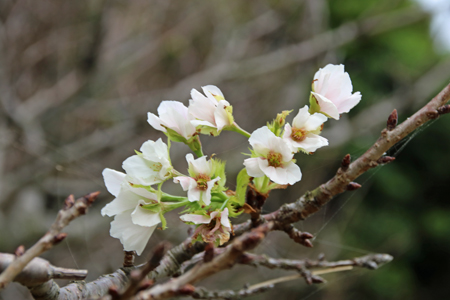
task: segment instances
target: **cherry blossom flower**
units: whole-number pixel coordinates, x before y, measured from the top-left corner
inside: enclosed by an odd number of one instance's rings
[[[319,135],[321,131],[324,122],[327,121],[327,117],[319,113],[310,114],[308,111],[308,106],[305,106],[300,109],[297,115],[293,120],[292,126],[289,124],[285,124],[283,138],[286,141],[292,146],[294,152],[301,150],[307,153],[315,152],[317,149],[328,145],[328,141]]]
[[[127,172],[126,180],[135,184],[148,186],[162,182],[171,177],[172,166],[171,165],[167,146],[160,138],[155,142],[150,140],[144,143],[140,149],[141,153],[140,154],[131,156],[124,161],[122,167]]]
[[[191,98],[189,106],[189,113],[197,119],[190,122],[196,127],[200,126],[202,133],[217,135],[225,126],[229,126],[233,124],[232,109],[229,102],[225,100],[223,94],[218,87],[210,85],[202,87],[205,96],[195,89],[191,89]]]
[[[116,216],[111,223],[110,236],[120,239],[125,251],[136,251],[139,256],[144,249],[150,237],[161,220],[159,212],[144,208],[145,205],[157,204],[157,196],[145,189],[141,188],[135,188],[125,180],[126,174],[107,168],[102,172],[108,191],[116,198],[101,210],[102,216]]]
[[[199,157],[201,158],[194,159],[193,155],[189,153],[185,156],[189,166],[189,173],[191,177],[183,176],[179,176],[174,178],[174,183],[180,183],[184,191],[188,191],[188,200],[192,202],[196,201],[200,201],[207,205],[211,204],[211,192],[216,182],[220,180],[219,176],[212,178],[214,176],[214,172],[213,168],[212,161],[207,161],[205,156]]]
[[[218,243],[218,245],[221,245],[228,241],[230,237],[230,232],[232,232],[231,224],[228,215],[229,215],[228,208],[226,208],[222,211],[217,210],[207,214],[186,214],[181,216],[180,219],[184,222],[193,223],[197,225],[202,224],[197,227],[193,235],[193,239],[196,239],[200,234],[205,243]]]
[[[188,112],[188,108],[184,106],[181,102],[175,101],[162,101],[157,110],[158,110],[159,117],[152,113],[148,113],[148,122],[151,126],[157,130],[165,132],[169,136],[176,141],[180,141],[185,142],[191,138],[196,131],[194,126],[190,122],[193,118]]]
[[[266,176],[275,183],[282,184],[293,184],[301,180],[302,175],[299,167],[294,163],[292,150],[288,143],[281,138],[276,136],[266,125],[254,131],[251,135],[249,142],[253,148],[253,153],[252,158],[248,158],[244,162],[248,175],[254,177],[259,177]]]
[[[348,73],[344,71],[344,66],[329,64],[315,73],[314,80],[312,86],[312,95],[310,112],[320,112],[331,118],[338,120],[340,114],[349,112],[352,108],[358,104],[361,99],[360,91],[352,94],[353,87]]]

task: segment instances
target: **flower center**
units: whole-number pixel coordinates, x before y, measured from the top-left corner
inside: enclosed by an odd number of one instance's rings
[[[195,178],[197,182],[197,188],[203,191],[206,191],[208,187],[206,183],[212,179],[208,176],[203,174],[200,174]]]
[[[150,168],[154,171],[156,171],[156,172],[161,170],[162,168],[162,164],[158,162],[153,162],[155,163],[150,164]]]
[[[290,136],[294,141],[299,142],[300,142],[306,139],[306,130],[299,128],[292,128],[292,132]]]
[[[282,156],[280,153],[275,153],[277,152],[270,151],[267,156],[267,158],[269,166],[275,167],[279,167],[281,166],[281,162]]]

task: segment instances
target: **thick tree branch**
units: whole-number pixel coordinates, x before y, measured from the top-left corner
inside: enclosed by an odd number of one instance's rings
[[[88,271],[86,270],[80,270],[64,268],[57,267],[50,264],[47,260],[37,257],[36,257],[15,277],[14,281],[21,283],[23,285],[30,287],[40,284],[44,283],[51,279],[83,280],[84,280],[87,275]],[[3,271],[15,260],[16,256],[11,254],[0,253],[0,271]]]
[[[86,213],[87,209],[98,196],[99,192],[94,192],[78,199],[79,200],[74,201],[73,195],[69,196],[66,200],[64,208],[60,210],[55,221],[54,222],[47,233],[34,245],[22,255],[18,257],[12,262],[9,265],[0,275],[0,290],[4,288],[9,283],[32,261],[32,259],[38,256],[60,242],[66,237],[66,233],[61,233],[62,229],[70,223],[75,218]]]
[[[186,273],[166,283],[156,286],[149,290],[139,293],[136,299],[143,300],[150,299],[154,300],[159,299],[165,299],[177,295],[189,295],[193,293],[193,290],[188,288],[183,289],[186,285],[195,283],[224,269],[232,267],[236,262],[237,259],[246,251],[254,248],[264,239],[266,235],[273,227],[273,223],[267,223],[245,234],[237,239],[230,245],[226,249],[222,254],[216,257],[210,262],[199,264]]]

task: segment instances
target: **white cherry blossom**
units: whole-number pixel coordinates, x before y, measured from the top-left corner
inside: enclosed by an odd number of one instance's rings
[[[141,154],[131,156],[124,161],[122,167],[127,172],[126,180],[135,184],[148,186],[162,182],[169,178],[170,179],[172,167],[170,161],[167,145],[160,139],[155,142],[150,140],[145,142],[140,149]]]
[[[189,166],[189,172],[192,177],[182,176],[175,177],[174,180],[175,183],[180,183],[184,191],[188,191],[188,200],[192,202],[197,201],[202,201],[205,205],[209,205],[211,202],[211,191],[214,186],[216,182],[220,180],[220,177],[212,178],[214,174],[213,173],[212,161],[207,161],[205,156],[199,157],[201,158],[194,159],[193,155],[189,153],[185,156]]]
[[[349,112],[352,108],[358,104],[361,99],[361,94],[358,92],[352,94],[353,88],[349,74],[344,71],[344,65],[335,65],[329,64],[315,73],[314,80],[312,86],[313,91],[311,92],[317,104],[320,108],[314,111],[323,113],[331,118],[338,120],[340,116],[340,114]],[[311,104],[312,108],[314,106],[312,102]]]
[[[193,118],[188,112],[188,108],[184,106],[181,102],[175,101],[162,101],[157,110],[158,110],[159,117],[152,113],[148,112],[148,123],[155,129],[160,131],[167,132],[167,128],[168,128],[174,131],[183,138],[187,140],[191,138],[196,131],[194,126],[190,122]]]
[[[226,208],[222,211],[217,210],[212,212],[207,215],[195,214],[186,214],[179,217],[183,222],[187,222],[192,223],[199,225],[196,229],[193,235],[193,239],[196,239],[198,235],[201,235],[204,242],[211,243],[217,242],[221,245],[228,241],[230,237],[230,233],[232,230],[230,221],[228,217],[229,213],[228,208]]]
[[[300,169],[293,161],[293,155],[292,150],[288,143],[281,138],[276,136],[266,125],[254,131],[251,135],[249,142],[252,146],[257,157],[248,158],[244,162],[248,176],[257,177],[267,176],[274,182],[280,184],[293,184],[301,180],[302,175]]]
[[[308,106],[301,108],[296,116],[293,120],[292,126],[287,123],[284,128],[283,139],[289,143],[293,149],[294,152],[301,150],[307,153],[315,152],[317,149],[328,145],[328,140],[320,135],[321,130],[324,122],[327,121],[327,117],[320,113],[309,114],[308,110]]]
[[[101,211],[103,216],[116,216],[111,223],[110,236],[120,239],[125,251],[136,251],[139,256],[144,249],[150,237],[161,220],[159,213],[143,208],[144,205],[157,204],[157,196],[145,189],[141,188],[135,188],[125,180],[126,174],[107,168],[102,173],[104,178],[106,187],[111,194],[116,197],[113,201],[107,204]]]
[[[189,113],[197,119],[190,122],[196,127],[199,126],[210,128],[209,130],[214,129],[219,132],[226,126],[233,125],[233,119],[230,110],[230,103],[224,99],[224,95],[219,88],[213,85],[207,85],[202,88],[205,95],[202,94],[195,89],[191,89],[191,98],[189,106]]]

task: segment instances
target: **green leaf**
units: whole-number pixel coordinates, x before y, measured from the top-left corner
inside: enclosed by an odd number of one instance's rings
[[[241,206],[245,204],[247,187],[250,181],[250,177],[247,173],[245,168],[243,168],[239,173],[237,177],[236,190],[236,197],[237,201],[240,205]]]

